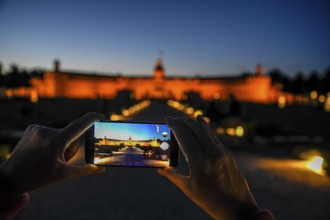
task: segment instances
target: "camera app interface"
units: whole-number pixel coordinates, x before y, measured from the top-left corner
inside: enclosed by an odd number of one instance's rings
[[[94,163],[101,165],[134,166],[139,166],[144,167],[148,166],[153,167],[169,167],[170,145],[170,130],[168,126],[164,124],[127,123],[113,122],[96,122],[94,125]]]

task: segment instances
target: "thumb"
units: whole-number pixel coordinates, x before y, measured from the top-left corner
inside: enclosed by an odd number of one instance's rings
[[[90,175],[96,173],[102,173],[105,171],[105,167],[101,166],[97,166],[92,164],[86,164],[84,165],[70,165],[67,167],[68,171],[70,177],[74,177],[85,176]]]
[[[177,172],[176,169],[172,168],[166,168],[162,169],[158,169],[158,174],[164,176],[168,179],[175,185],[179,188],[184,192],[188,191],[187,190],[187,186],[189,182],[190,177],[189,176],[185,176]]]

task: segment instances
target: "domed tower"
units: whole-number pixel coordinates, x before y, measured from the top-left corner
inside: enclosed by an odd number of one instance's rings
[[[53,71],[56,72],[60,72],[60,60],[59,59],[55,59],[53,62]]]
[[[261,64],[257,64],[256,69],[256,75],[259,76],[263,75],[263,66]]]
[[[161,59],[160,57],[157,61],[154,71],[154,78],[157,79],[163,79],[165,74],[165,73],[162,60]]]

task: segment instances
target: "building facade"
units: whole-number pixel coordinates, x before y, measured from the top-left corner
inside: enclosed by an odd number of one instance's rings
[[[186,93],[193,92],[199,93],[202,98],[206,100],[217,99],[225,99],[232,95],[238,100],[243,101],[261,103],[273,103],[278,102],[279,97],[285,96],[288,100],[292,96],[281,91],[281,89],[273,85],[270,77],[262,74],[262,66],[258,64],[255,74],[241,77],[166,77],[163,63],[161,59],[158,59],[152,76],[129,77],[121,76],[107,76],[92,74],[73,73],[61,71],[59,60],[55,60],[53,71],[45,71],[42,78],[31,78],[31,88],[20,88],[9,91],[12,96],[36,96],[39,98],[56,98],[60,97],[69,98],[88,98],[92,99],[101,98],[112,98],[116,96],[118,92],[125,90],[130,90],[136,100],[147,99],[169,99],[182,100]]]

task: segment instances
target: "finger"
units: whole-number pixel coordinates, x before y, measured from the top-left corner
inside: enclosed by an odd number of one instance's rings
[[[183,123],[182,119],[176,118],[165,118],[167,124],[168,124],[177,140],[178,144],[179,144],[180,148],[184,154],[188,159],[189,162],[191,158],[192,159],[194,160],[198,158],[198,157],[201,152],[200,148],[197,146],[199,145],[198,141],[195,136],[187,126]]]
[[[188,190],[188,186],[187,188],[190,178],[189,176],[185,176],[177,172],[175,168],[165,168],[163,169],[159,169],[157,170],[158,174],[164,176],[168,179],[175,185],[184,192],[186,193]]]
[[[62,129],[61,134],[66,142],[66,143],[63,150],[65,150],[70,144],[84,133],[88,128],[92,126],[94,122],[104,119],[103,115],[96,113],[92,112],[86,114],[80,118],[77,119],[72,122],[64,128]]]
[[[199,115],[199,116],[196,117],[196,120],[199,122],[203,129],[205,134],[204,135],[208,137],[210,144],[209,144],[205,146],[206,150],[208,150],[212,152],[215,152],[220,149],[222,153],[227,153],[228,151],[217,137],[209,125],[203,118],[203,117]]]
[[[194,134],[196,138],[199,142],[200,143],[198,147],[204,152],[207,153],[215,153],[214,148],[215,148],[215,144],[212,139],[213,139],[212,135],[209,132],[200,122],[194,119],[188,118],[190,119],[184,119],[183,122],[190,128],[192,133],[194,133]]]
[[[84,165],[71,165],[67,166],[67,175],[70,177],[74,177],[85,176],[90,175],[96,173],[102,173],[105,171],[105,167],[101,166],[97,166],[92,164],[86,164]]]
[[[32,124],[30,125],[24,130],[23,134],[17,144],[12,153],[13,154],[17,151],[18,151],[22,148],[26,146],[26,143],[30,140],[31,140],[33,134],[36,129],[36,127],[39,125]]]

